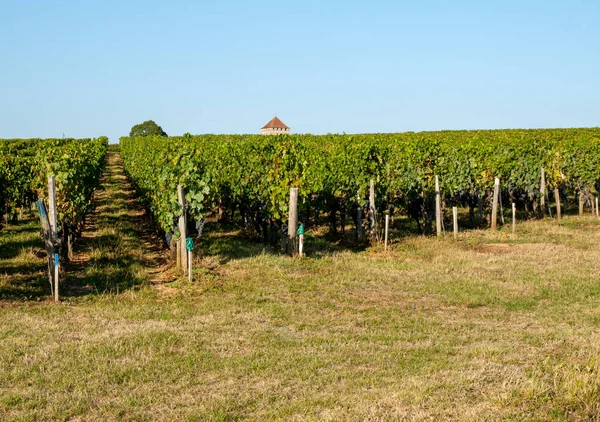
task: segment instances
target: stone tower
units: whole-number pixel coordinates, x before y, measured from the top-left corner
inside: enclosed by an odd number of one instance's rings
[[[290,134],[290,128],[281,121],[278,117],[274,117],[273,119],[268,122],[265,126],[261,128],[261,134],[265,135],[269,135]]]

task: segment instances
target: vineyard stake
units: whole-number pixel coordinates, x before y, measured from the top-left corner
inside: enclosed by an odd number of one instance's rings
[[[390,219],[389,214],[386,214],[385,219],[385,231],[384,250],[387,251],[388,240],[389,222]]]
[[[48,212],[51,232],[51,238],[53,243],[55,242],[57,235],[57,218],[56,195],[56,188],[55,177],[55,175],[48,176],[48,198],[49,208]]]
[[[500,186],[500,182],[499,178],[495,178],[494,189],[493,203],[492,216],[492,229],[495,230],[497,229],[497,221],[498,205],[498,201]]]
[[[499,195],[499,207],[500,211],[501,223],[503,225],[505,224],[503,208],[502,201],[502,197],[500,193]]]
[[[179,269],[180,269],[181,265],[181,245],[180,240],[177,240],[176,245],[176,268]]]
[[[561,212],[560,193],[558,188],[555,188],[554,192],[556,204],[557,219],[560,220],[561,220],[562,216]]]
[[[584,208],[584,198],[583,200],[584,194],[582,190],[580,190],[579,195],[579,215],[582,216],[583,216]]]
[[[441,223],[441,198],[439,184],[439,178],[436,174],[435,179],[435,183],[436,205],[436,233],[438,237],[441,236],[441,230],[442,232]]]
[[[187,252],[188,256],[188,281],[191,282],[192,282],[192,251],[189,251]]]
[[[181,270],[184,275],[188,266],[187,261],[186,245],[187,233],[186,204],[184,190],[182,186],[178,184],[177,188],[178,194],[178,201],[181,208],[181,214],[178,223],[180,234],[179,242],[178,242],[180,254],[180,260],[179,266]]]
[[[600,212],[598,207],[599,203],[599,200],[596,196],[595,200],[596,206],[596,216],[598,217],[600,216]]]
[[[54,286],[55,302],[59,302],[60,301],[59,294],[59,254],[55,252],[54,257]]]
[[[38,211],[39,216],[40,220],[40,225],[42,229],[44,239],[44,243],[47,254],[48,272],[48,278],[50,286],[51,292],[51,297],[55,296],[54,295],[54,287],[53,283],[54,273],[53,269],[54,265],[54,248],[52,242],[50,225],[48,216],[45,204],[43,200],[38,200],[35,204]]]
[[[540,199],[540,203],[542,211],[542,217],[546,216],[545,215],[546,199],[546,184],[545,171],[543,167],[541,170],[541,176],[540,193],[541,197]]]
[[[288,231],[287,248],[288,252],[293,256],[297,255],[296,237],[298,222],[298,188],[290,188],[289,212],[288,221]]]
[[[515,203],[512,203],[512,231],[513,235],[515,233],[516,217],[516,208]]]
[[[357,228],[356,226],[357,234],[357,239],[359,242],[363,240],[362,219],[363,208],[360,203],[360,196],[358,196],[358,200],[357,215]]]
[[[54,279],[54,287],[55,301],[59,302],[58,281],[58,263],[57,254],[55,254],[55,246],[57,242],[58,231],[57,222],[56,187],[56,180],[54,175],[50,175],[48,178],[48,195],[49,213],[48,213],[50,228],[49,239],[52,246],[49,250],[49,261],[53,269],[49,272]]]
[[[376,217],[375,198],[375,194],[374,179],[370,179],[369,204],[370,208],[369,212],[370,216],[370,225],[371,233],[376,235]]]
[[[299,256],[301,259],[303,257],[304,243],[304,238],[305,228],[304,224],[300,223],[298,229],[296,233],[298,236],[298,240],[299,240],[298,244],[298,248]]]
[[[458,222],[457,207],[453,207],[453,225],[454,239],[457,240],[458,236]]]
[[[192,273],[193,275],[192,267],[193,255],[192,253],[194,248],[194,244],[193,239],[189,237],[185,239],[185,249],[184,253],[187,253],[188,273],[188,280],[191,284],[192,280]]]

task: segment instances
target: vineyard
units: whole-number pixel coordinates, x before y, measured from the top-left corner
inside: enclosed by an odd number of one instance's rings
[[[501,196],[505,205],[514,202],[527,216],[541,216],[547,211],[540,209],[540,170],[545,169],[547,189],[565,201],[570,197],[585,197],[598,191],[600,179],[600,128],[585,129],[457,131],[391,134],[339,135],[290,135],[270,137],[247,135],[207,135],[197,136],[120,138],[126,170],[147,205],[166,233],[176,232],[176,218],[181,212],[177,199],[177,185],[181,183],[187,190],[188,213],[199,222],[207,212],[218,210],[221,219],[231,220],[237,211],[244,227],[253,228],[267,240],[276,242],[287,218],[290,187],[298,187],[300,221],[310,226],[325,218],[333,233],[344,230],[349,220],[361,225],[360,215],[368,213],[367,200],[370,180],[375,179],[377,215],[404,213],[415,219],[424,232],[431,232],[435,198],[434,176],[439,176],[444,205],[468,207],[472,227],[485,226],[491,205],[495,177],[501,180]]]
[[[0,206],[4,215],[0,244],[0,420],[598,420],[600,416],[600,278],[600,218],[596,215],[572,216],[599,191],[600,129],[559,129],[341,135],[123,137],[120,146],[107,146],[107,139],[0,140]],[[49,174],[55,175],[62,244],[81,234],[73,245],[73,260],[59,260],[59,301],[50,301],[48,254],[40,235],[40,220],[31,203],[39,198],[47,200]],[[308,226],[306,255],[301,259],[289,259],[278,244],[291,212],[290,191],[298,192],[298,221]],[[433,219],[439,200],[447,218],[450,206],[459,206],[463,231],[458,238],[413,235],[434,233]],[[189,279],[184,278],[164,244],[177,237],[183,220],[191,231]],[[519,222],[514,236],[507,227],[489,231],[497,177],[505,214],[510,203],[518,206]],[[388,249],[366,235],[373,209],[379,225],[384,215],[396,216]],[[539,218],[554,210],[560,197],[565,218]],[[187,220],[177,194],[185,189]]]
[[[80,234],[84,222],[84,218],[91,205],[91,199],[94,191],[98,186],[109,139],[102,137],[95,139],[23,139],[0,140],[0,215],[6,215],[7,222],[15,222],[24,209],[30,209],[37,198],[46,198],[48,175],[56,175],[56,196],[59,226],[67,253],[74,237]]]

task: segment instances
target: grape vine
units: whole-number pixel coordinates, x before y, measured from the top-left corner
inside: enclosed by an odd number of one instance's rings
[[[469,205],[472,216],[476,207],[487,208],[495,177],[501,178],[505,199],[518,201],[535,212],[539,200],[540,170],[545,167],[548,187],[562,192],[597,191],[600,178],[600,128],[576,129],[453,131],[389,134],[333,135],[288,135],[272,136],[250,135],[209,135],[170,137],[120,138],[126,168],[142,197],[165,231],[171,231],[180,212],[176,198],[176,184],[182,184],[187,189],[192,218],[201,219],[205,212],[219,209],[222,218],[232,218],[237,211],[245,225],[254,228],[268,240],[275,240],[287,215],[289,187],[299,187],[300,213],[305,222],[318,222],[324,212],[334,232],[338,226],[343,230],[347,216],[355,218],[357,207],[364,206],[370,179],[376,180],[378,210],[392,212],[399,209],[426,220],[432,211],[435,175],[439,175],[445,203]]]

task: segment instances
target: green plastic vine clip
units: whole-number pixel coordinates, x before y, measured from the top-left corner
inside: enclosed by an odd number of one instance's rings
[[[186,248],[188,251],[192,251],[194,247],[194,243],[192,238],[186,238]]]

